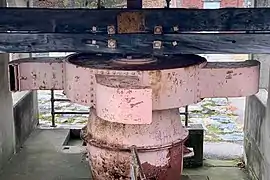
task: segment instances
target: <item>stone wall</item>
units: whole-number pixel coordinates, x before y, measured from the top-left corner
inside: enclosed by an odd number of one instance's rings
[[[267,90],[262,89],[255,95],[247,97],[246,104],[245,125],[244,130],[245,134],[244,145],[245,152],[246,166],[252,180],[270,180],[270,152],[269,154],[270,146],[270,124],[269,120],[270,120],[268,113],[269,109],[267,109],[267,102],[268,94]]]

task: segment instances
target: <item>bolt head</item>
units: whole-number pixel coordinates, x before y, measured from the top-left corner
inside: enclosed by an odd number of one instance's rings
[[[176,31],[174,32],[179,31],[179,27],[178,26],[174,26],[173,29],[173,31]]]
[[[156,49],[161,49],[162,43],[161,41],[154,41],[153,44],[153,48]]]
[[[155,26],[154,30],[154,34],[162,34],[162,26]]]
[[[115,34],[115,27],[113,26],[108,26],[107,29],[108,34]]]
[[[92,29],[93,32],[96,32],[97,31],[97,27],[95,26],[93,26]]]
[[[172,44],[173,46],[177,46],[178,42],[177,44],[177,41],[173,41]]]
[[[109,40],[108,41],[108,47],[111,48],[116,48],[116,40],[111,39]]]

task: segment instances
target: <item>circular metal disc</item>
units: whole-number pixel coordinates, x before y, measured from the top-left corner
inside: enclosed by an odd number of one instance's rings
[[[207,61],[206,59],[200,56],[196,55],[178,55],[162,56],[140,55],[132,55],[126,56],[118,54],[98,54],[81,53],[77,54],[73,54],[67,57],[67,61],[72,64],[83,67],[90,68],[100,69],[117,70],[155,70],[164,69],[183,68],[203,63]],[[141,60],[141,63],[137,63]],[[120,63],[124,61],[126,63]],[[116,60],[119,59],[119,62]],[[127,62],[130,61],[130,63]]]

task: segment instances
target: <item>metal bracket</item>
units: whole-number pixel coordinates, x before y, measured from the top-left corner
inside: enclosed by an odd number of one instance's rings
[[[145,31],[145,18],[143,13],[141,12],[122,12],[124,13],[120,13],[117,17],[117,24],[118,32],[119,34],[123,34],[128,33],[128,34],[133,33],[139,33]]]

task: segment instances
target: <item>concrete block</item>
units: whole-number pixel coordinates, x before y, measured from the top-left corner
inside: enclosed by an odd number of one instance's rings
[[[260,90],[257,94],[253,96],[247,97],[245,115],[245,125],[244,130],[245,134],[244,143],[246,166],[252,180],[270,180],[270,152],[269,154],[270,145],[270,100],[268,96],[268,92],[265,90]]]
[[[19,150],[32,131],[35,129],[38,123],[38,109],[37,92],[33,91],[32,92],[28,92],[15,104],[13,108],[14,118],[15,127],[16,143],[16,151],[20,151]]]

